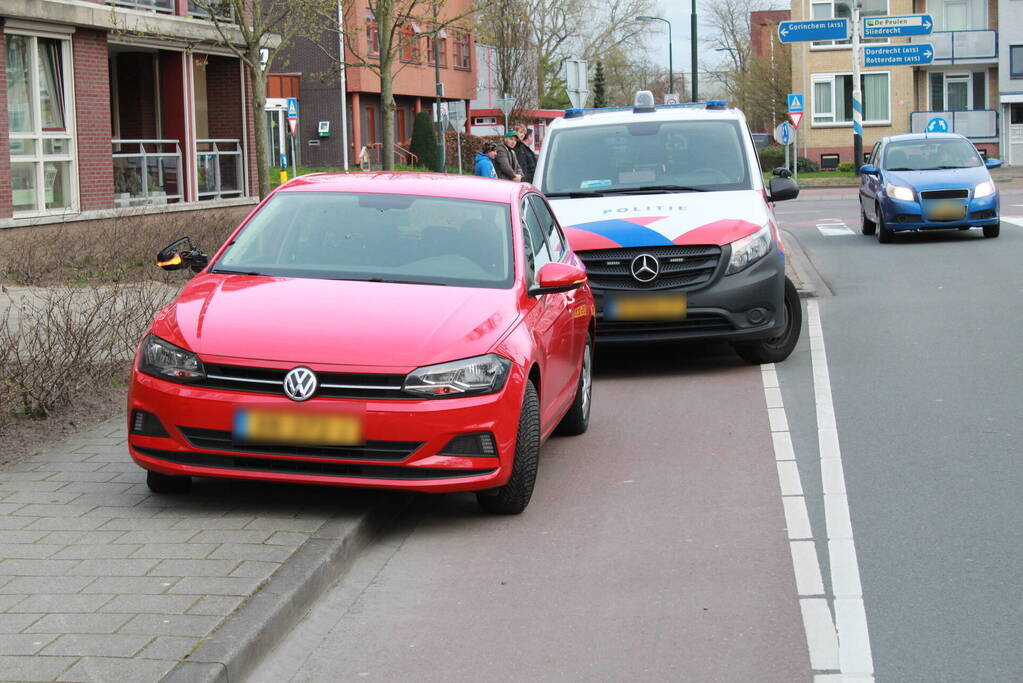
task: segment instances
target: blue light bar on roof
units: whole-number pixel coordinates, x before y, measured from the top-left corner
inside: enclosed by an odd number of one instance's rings
[[[726,109],[728,105],[726,100],[709,100],[706,104],[706,109]]]

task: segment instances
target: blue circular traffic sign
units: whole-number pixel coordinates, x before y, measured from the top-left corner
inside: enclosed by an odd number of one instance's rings
[[[949,126],[947,120],[941,117],[935,117],[929,120],[925,128],[925,132],[940,133],[945,133],[949,132]]]

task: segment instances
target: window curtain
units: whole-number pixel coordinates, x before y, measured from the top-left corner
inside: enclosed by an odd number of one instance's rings
[[[888,74],[867,74],[863,76],[864,121],[880,121],[887,120],[889,116]]]
[[[65,108],[61,51],[61,44],[53,39],[38,39],[40,102],[42,125],[43,130],[65,130]]]
[[[943,111],[945,106],[944,97],[944,74],[940,72],[932,72],[929,74],[930,88],[930,109],[933,111]]]
[[[824,122],[828,122],[832,120],[832,83],[828,81],[820,81],[814,83],[814,118]]]

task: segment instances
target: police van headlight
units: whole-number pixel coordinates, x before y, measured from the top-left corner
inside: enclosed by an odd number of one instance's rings
[[[753,234],[731,243],[731,257],[725,274],[730,275],[741,271],[763,258],[771,250],[772,240],[769,224]]]

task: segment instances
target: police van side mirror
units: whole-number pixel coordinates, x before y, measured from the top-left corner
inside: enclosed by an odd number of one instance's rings
[[[773,202],[795,199],[799,193],[799,187],[795,180],[788,177],[776,177],[770,179],[769,186],[769,200]]]

